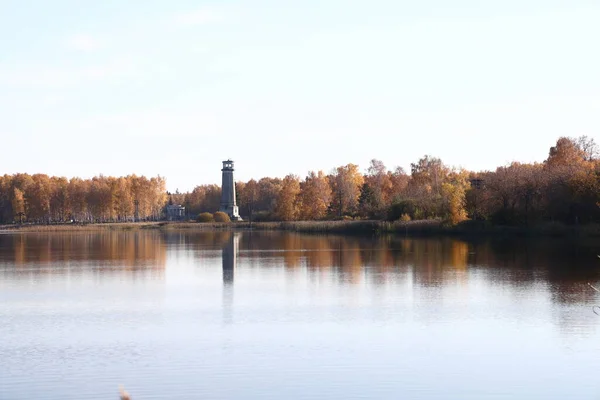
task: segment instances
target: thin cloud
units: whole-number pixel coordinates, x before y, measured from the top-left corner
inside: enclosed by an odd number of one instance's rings
[[[95,51],[103,47],[103,43],[98,39],[86,34],[78,34],[68,38],[65,43],[65,44],[68,49],[83,52],[90,52]]]
[[[102,115],[84,122],[86,130],[96,130],[100,132],[119,132],[119,135],[137,138],[197,138],[204,135],[213,136],[217,133],[222,131],[221,123],[215,115],[193,111],[181,111],[154,109],[126,112],[109,115]]]
[[[176,26],[185,27],[196,26],[216,22],[222,21],[222,16],[218,13],[212,10],[204,9],[195,10],[178,14],[173,17],[173,21]]]
[[[4,66],[0,65],[0,86],[10,87],[49,88],[68,87],[85,84],[91,84],[95,82],[105,82],[112,79],[120,79],[130,77],[139,76],[140,72],[140,68],[135,61],[129,58],[120,58],[101,63],[88,65],[83,67],[70,65],[55,65],[51,66],[39,65],[20,65]]]

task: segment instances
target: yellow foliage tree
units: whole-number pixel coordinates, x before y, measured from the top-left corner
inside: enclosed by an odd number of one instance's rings
[[[299,218],[303,220],[318,220],[324,218],[327,214],[328,209],[331,202],[331,189],[329,185],[328,180],[322,170],[317,173],[311,171],[306,178],[300,185],[299,203],[300,213]]]
[[[20,222],[25,214],[25,205],[23,192],[19,188],[14,188],[13,192],[12,205],[12,209],[14,217],[19,217]]]
[[[280,190],[277,197],[275,209],[275,215],[277,219],[284,221],[290,221],[297,220],[299,215],[298,200],[298,196],[300,193],[300,184],[299,177],[290,174],[283,179]]]
[[[164,178],[158,177],[149,179],[133,175],[122,177],[106,177],[101,175],[85,180],[78,178],[50,177],[43,174],[16,174],[12,176],[7,175],[0,177],[0,222],[8,222],[16,219],[19,213],[25,212],[29,221],[42,223],[67,221],[72,219],[79,222],[86,221],[120,221],[132,219],[135,210],[134,203],[138,201],[139,218],[143,219],[148,218],[159,218],[166,201],[166,187]]]
[[[452,224],[456,224],[467,219],[466,202],[466,192],[470,185],[468,178],[468,173],[465,171],[453,171],[448,177],[446,181],[442,183],[441,191],[444,202],[444,212],[447,216],[447,220]]]
[[[357,211],[360,194],[360,189],[364,181],[364,176],[360,173],[358,165],[352,164],[338,167],[332,174],[329,180],[333,196],[332,199],[332,207],[339,217],[348,214],[352,214]]]
[[[562,137],[557,140],[556,145],[550,148],[548,159],[546,161],[547,167],[574,167],[585,161],[586,154],[575,140],[567,137]]]

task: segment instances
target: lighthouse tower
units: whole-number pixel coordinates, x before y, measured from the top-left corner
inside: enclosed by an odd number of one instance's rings
[[[224,212],[229,215],[232,221],[240,221],[242,220],[239,215],[239,210],[236,201],[235,183],[233,175],[234,169],[234,164],[232,160],[223,161],[222,176],[222,191],[221,196],[220,211]]]

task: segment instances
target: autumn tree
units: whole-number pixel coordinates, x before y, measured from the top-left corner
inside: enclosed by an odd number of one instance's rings
[[[247,216],[251,221],[255,207],[255,203],[258,198],[258,186],[257,182],[253,178],[251,180],[245,183],[239,182],[236,188],[237,198],[237,202],[242,216]]]
[[[186,195],[184,194],[186,193],[181,193],[177,188],[176,191],[172,193],[168,192],[167,193],[168,199],[168,203],[171,204],[181,205],[184,204]]]
[[[557,140],[556,145],[550,148],[549,155],[546,161],[547,167],[575,167],[584,161],[586,156],[585,152],[580,147],[578,143],[573,139],[566,137],[562,137]]]
[[[391,184],[389,192],[387,196],[391,203],[399,199],[405,192],[409,182],[410,177],[405,171],[402,167],[396,167],[395,171],[388,171],[388,176]]]
[[[196,186],[193,191],[185,195],[185,199],[183,203],[190,214],[196,215],[202,212],[214,212],[219,210],[220,206],[221,190],[219,186],[214,184],[212,185],[204,185]]]
[[[387,207],[389,207],[391,194],[393,186],[391,176],[388,172],[383,162],[379,160],[374,159],[370,161],[370,165],[364,178],[364,182],[361,188],[361,193],[359,199],[359,207],[362,215],[371,218],[381,218],[385,216]]]
[[[28,205],[28,218],[38,222],[49,222],[50,203],[51,189],[50,180],[48,176],[44,174],[34,174],[32,177],[33,182],[25,193],[26,200]]]
[[[466,193],[470,186],[468,171],[461,170],[456,171],[451,171],[442,184],[443,211],[443,217],[452,224],[457,224],[467,219],[468,217],[466,209]]]
[[[134,216],[134,206],[131,188],[131,183],[127,178],[121,177],[111,182],[112,203],[114,208],[113,213],[119,221],[127,220]]]
[[[510,224],[516,222],[516,210],[519,193],[519,189],[515,178],[514,180],[515,172],[519,167],[519,163],[514,163],[508,166],[498,167],[494,173],[489,174],[486,180],[486,190],[490,192],[490,203],[487,205],[490,210],[494,222],[502,224]]]
[[[73,178],[69,180],[68,191],[74,220],[79,222],[91,220],[91,216],[88,210],[87,195],[89,188],[89,181],[85,181],[79,178]]]
[[[374,218],[376,217],[377,204],[375,192],[372,186],[368,182],[364,182],[360,188],[360,192],[358,204],[359,213],[361,217]]]
[[[50,177],[43,174],[16,174],[11,176],[5,175],[0,178],[0,222],[9,222],[16,219],[19,213],[24,213],[28,221],[42,223],[61,222],[73,219],[77,221],[119,221],[132,219],[134,211],[134,200],[139,200],[142,218],[152,217],[159,218],[166,201],[165,179],[159,176],[150,179],[133,175],[122,177],[107,177],[100,175],[86,180],[78,178]]]
[[[254,203],[254,210],[257,220],[262,219],[271,219],[274,215],[280,189],[281,191],[282,180],[278,178],[270,178],[266,177],[261,179],[257,182],[257,197]]]
[[[299,216],[299,199],[298,197],[300,193],[300,178],[291,174],[286,176],[283,180],[277,197],[275,209],[275,216],[278,220],[285,221],[290,221],[297,220]]]
[[[446,179],[449,172],[449,168],[445,166],[440,159],[426,155],[417,162],[411,164],[411,175],[404,194],[404,201],[408,201],[414,205],[414,215],[410,216],[415,219],[423,219],[428,218],[441,217],[443,213],[443,199],[442,186]]]
[[[12,177],[6,174],[0,177],[0,222],[7,221],[13,218],[13,213],[12,196],[14,195],[12,183]]]
[[[569,183],[570,210],[569,221],[577,223],[588,223],[595,222],[600,220],[600,162],[586,163],[585,167],[578,170],[572,177]]]
[[[24,195],[21,190],[17,188],[13,188],[12,205],[12,211],[14,216],[16,217],[18,216],[20,221],[22,221],[22,217],[25,216],[25,206]]]
[[[315,172],[311,171],[305,179],[300,185],[299,204],[300,202],[300,219],[305,220],[319,220],[325,218],[331,202],[332,195],[331,188],[329,184],[327,176],[321,171]]]
[[[151,190],[150,195],[152,217],[155,219],[159,219],[162,211],[167,201],[166,188],[166,181],[164,177],[158,176],[150,179]]]
[[[71,205],[68,187],[69,183],[67,179],[63,177],[50,177],[50,203],[51,217],[53,221],[65,221],[71,213]]]
[[[333,212],[340,217],[347,215],[356,213],[358,208],[358,203],[360,195],[360,189],[364,181],[364,177],[359,171],[359,167],[354,164],[348,164],[345,166],[341,166],[335,169],[328,179],[331,186],[332,196],[332,200],[331,207]]]
[[[441,159],[426,155],[417,162],[411,164],[411,181],[414,185],[427,187],[428,192],[436,194],[440,194],[441,190],[441,186],[448,172],[448,168],[442,163]]]
[[[204,199],[203,206],[205,210],[213,211],[217,211],[220,207],[221,195],[221,189],[219,185],[213,184],[205,186],[204,195]]]

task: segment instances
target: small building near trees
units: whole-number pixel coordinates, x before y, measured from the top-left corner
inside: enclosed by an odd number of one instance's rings
[[[168,221],[172,221],[183,220],[185,217],[185,207],[180,205],[170,204],[168,205],[167,205],[165,210],[166,214],[166,217]]]

